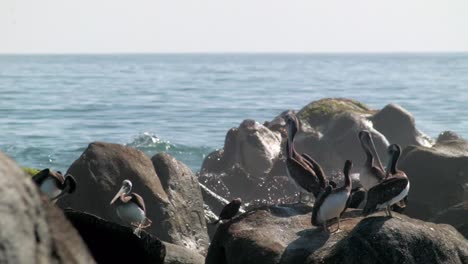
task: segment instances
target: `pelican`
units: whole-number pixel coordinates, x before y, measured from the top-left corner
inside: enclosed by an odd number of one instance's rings
[[[52,202],[56,202],[60,198],[66,195],[74,192],[76,188],[76,182],[72,175],[68,174],[64,177],[60,171],[55,172],[51,170],[47,168],[38,173],[31,178],[39,187],[42,192],[45,193]]]
[[[292,115],[288,115],[287,120],[287,127],[288,129],[286,147],[286,164],[288,176],[293,179],[294,183],[301,188],[299,202],[301,202],[302,190],[312,194],[317,197],[320,193],[328,184],[325,178],[323,171],[318,163],[308,155],[304,153],[300,155],[295,149],[294,144],[294,138],[299,126],[299,122],[296,116]]]
[[[136,193],[131,192],[132,184],[129,179],[124,180],[120,189],[111,201],[110,204],[116,204],[116,208],[117,214],[119,218],[126,222],[135,227],[134,232],[135,236],[141,237],[140,234],[142,228],[150,227],[152,221],[146,217],[146,213],[144,201],[142,197]]]
[[[223,207],[223,208],[218,219],[214,222],[210,224],[216,224],[222,220],[228,220],[233,218],[238,212],[241,206],[242,202],[240,198],[233,199],[230,203]]]
[[[311,221],[312,225],[317,226],[322,225],[325,231],[330,232],[326,222],[336,217],[338,220],[338,228],[334,232],[340,230],[340,216],[346,209],[348,201],[351,191],[351,179],[349,173],[352,167],[352,163],[349,159],[345,163],[343,171],[345,178],[345,183],[342,187],[334,189],[330,184],[325,189],[325,191],[321,193],[314,204],[312,213],[312,217]]]
[[[395,144],[389,145],[388,151],[390,158],[389,163],[386,169],[386,177],[383,181],[371,188],[368,192],[368,198],[365,206],[362,214],[366,216],[380,209],[386,208],[386,215],[392,217],[391,211],[390,207],[404,199],[408,195],[410,184],[408,177],[403,171],[397,169],[397,163],[401,153],[401,149],[399,145]]]
[[[370,131],[364,130],[359,132],[359,138],[362,147],[366,154],[366,160],[364,165],[360,173],[360,181],[366,191],[370,190],[374,186],[381,182],[385,177],[384,169],[382,165],[379,157],[376,151],[374,143],[371,136]],[[374,166],[374,161],[375,159],[378,167]]]

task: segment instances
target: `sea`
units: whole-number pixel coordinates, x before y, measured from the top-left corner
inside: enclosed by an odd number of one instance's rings
[[[166,54],[0,55],[0,149],[24,167],[49,168],[64,171],[78,158],[91,142],[102,141],[122,144],[138,148],[150,156],[160,152],[168,152],[197,172],[206,154],[223,147],[226,132],[232,127],[236,127],[245,119],[253,119],[261,123],[271,120],[283,111],[289,109],[298,110],[312,101],[328,97],[353,98],[377,110],[392,102],[401,105],[413,114],[418,128],[435,139],[441,131],[452,130],[468,140],[468,53],[330,54],[236,54]]]

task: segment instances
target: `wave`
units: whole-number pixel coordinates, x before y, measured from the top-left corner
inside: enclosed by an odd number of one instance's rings
[[[191,168],[194,172],[199,170],[204,159],[213,149],[205,146],[196,147],[179,144],[172,143],[169,141],[162,139],[156,135],[148,132],[144,132],[136,137],[129,143],[125,145],[136,148],[144,152],[150,157],[158,153],[162,152],[166,152],[175,157],[176,159],[181,161]]]

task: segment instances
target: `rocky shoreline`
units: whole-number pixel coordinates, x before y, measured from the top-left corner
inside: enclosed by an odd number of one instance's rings
[[[468,143],[453,132],[442,132],[438,139],[432,139],[417,129],[415,120],[410,113],[398,105],[390,104],[379,110],[372,109],[354,100],[328,98],[309,103],[296,113],[302,124],[297,136],[296,145],[300,152],[309,154],[321,164],[326,174],[341,186],[343,177],[340,171],[345,160],[351,159],[355,165],[353,172],[358,172],[364,161],[365,156],[359,144],[357,133],[364,129],[371,132],[378,153],[385,159],[385,150],[389,143],[398,143],[403,149],[400,166],[412,182],[407,207],[399,219],[389,219],[378,214],[365,218],[361,217],[359,209],[346,211],[343,221],[343,231],[335,234],[325,234],[310,224],[311,210],[309,205],[293,204],[299,191],[286,175],[285,158],[285,115],[293,110],[285,111],[270,121],[261,124],[253,120],[245,120],[227,132],[224,147],[207,155],[198,173],[192,172],[186,165],[164,152],[148,158],[143,152],[130,147],[111,143],[93,142],[70,167],[67,172],[75,177],[78,189],[72,194],[64,197],[55,205],[49,202],[33,184],[29,177],[11,159],[0,153],[0,210],[2,218],[0,236],[0,263],[27,263],[34,259],[39,263],[83,263],[123,261],[127,257],[137,263],[409,263],[468,263]],[[139,240],[117,216],[109,202],[124,179],[131,180],[134,189],[145,199],[147,215],[153,222]],[[231,221],[216,226],[210,225],[227,202],[239,196],[244,202],[243,213]],[[111,246],[115,251],[107,251],[106,246]],[[359,181],[354,180],[353,185],[359,186]]]

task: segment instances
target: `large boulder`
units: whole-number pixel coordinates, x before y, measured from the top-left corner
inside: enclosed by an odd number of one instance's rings
[[[404,146],[412,145],[429,147],[433,144],[433,140],[416,128],[415,119],[407,110],[400,106],[395,104],[389,104],[375,114],[371,119],[376,129],[385,135],[390,142]]]
[[[428,219],[437,213],[450,207],[455,204],[458,204],[464,201],[466,197],[466,191],[465,189],[468,184],[468,143],[462,139],[458,138],[453,140],[440,140],[431,148],[419,146],[410,146],[404,149],[399,164],[400,169],[406,172],[411,182],[411,190],[408,197],[409,202],[405,212],[410,216],[422,219]]]
[[[322,228],[312,227],[310,221],[312,208],[304,205],[284,205],[278,206],[262,207],[248,212],[224,224],[220,225],[210,246],[206,260],[206,264],[233,264],[244,263],[267,264],[280,263],[284,264],[293,263],[366,263],[464,263],[468,260],[468,242],[453,227],[425,222],[394,213],[398,218],[388,218],[379,213],[367,218],[359,217],[361,210],[350,210],[343,215],[340,226],[342,231],[330,234],[324,232]],[[330,229],[335,230],[337,226],[335,222]]]
[[[141,232],[141,239],[133,234],[133,229],[129,227],[124,226],[111,222],[90,214],[69,210],[65,210],[65,214],[68,219],[78,231],[90,250],[93,256],[98,263],[150,263],[154,264],[163,263],[166,255],[166,247],[160,240],[144,231]]]
[[[79,234],[66,219],[61,211],[48,201],[40,192],[31,180],[16,163],[2,153],[0,155],[0,263],[95,263]]]
[[[145,201],[147,216],[153,221],[152,226],[146,230],[164,240],[170,240],[167,230],[163,228],[165,222],[170,216],[165,213],[165,209],[169,203],[168,197],[157,175],[150,159],[142,152],[133,148],[117,144],[99,142],[95,142],[90,144],[84,152],[71,166],[67,172],[73,175],[77,182],[77,187],[76,192],[61,199],[58,203],[62,208],[70,207],[78,211],[84,211],[111,221],[119,223],[123,223],[116,213],[115,207],[109,204],[111,200],[120,188],[123,180],[130,179],[133,185],[132,191],[141,195]]]
[[[152,157],[152,161],[157,174],[168,197],[171,202],[166,208],[166,214],[170,216],[165,222],[164,228],[170,238],[167,242],[173,243],[193,250],[202,254],[206,254],[209,242],[206,223],[204,215],[203,199],[198,180],[192,171],[187,166],[170,155],[166,153],[161,153]]]
[[[464,235],[464,237],[468,239],[468,200],[450,207],[437,213],[437,214],[429,219],[429,221],[437,223],[442,223],[449,224],[456,228],[460,233]]]
[[[163,242],[166,248],[166,256],[164,260],[164,264],[204,264],[205,260],[205,258],[201,255],[197,253],[197,252],[181,246],[165,242]]]

